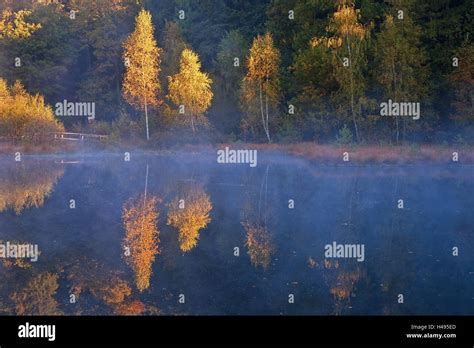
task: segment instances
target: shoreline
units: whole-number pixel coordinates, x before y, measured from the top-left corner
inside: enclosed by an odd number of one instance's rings
[[[18,152],[25,156],[98,155],[119,155],[125,152],[138,153],[142,155],[154,155],[158,156],[196,154],[217,156],[217,151],[226,147],[230,149],[250,149],[262,152],[266,155],[284,155],[307,160],[312,163],[353,165],[388,164],[396,165],[426,163],[435,164],[474,164],[474,146],[464,145],[433,145],[419,144],[393,146],[389,145],[343,145],[319,144],[310,142],[287,144],[268,144],[240,143],[203,144],[188,144],[176,147],[162,148],[153,149],[144,147],[130,146],[112,147],[108,146],[80,145],[71,144],[32,146],[14,145],[0,142],[0,157],[13,156]]]

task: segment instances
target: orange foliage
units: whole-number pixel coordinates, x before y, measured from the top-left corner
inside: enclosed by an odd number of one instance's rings
[[[52,108],[44,102],[44,97],[38,94],[34,95],[28,94],[20,82],[16,81],[14,85],[8,88],[6,81],[0,78],[0,136],[6,136],[12,139],[25,139],[35,141],[44,140],[51,135],[47,133],[54,132],[64,131],[64,127],[55,117]]]
[[[97,299],[112,307],[114,311],[116,307],[125,302],[132,294],[132,290],[126,280],[122,279],[118,273],[106,268],[94,260],[82,258],[69,268],[67,279],[72,282],[71,286],[72,290],[71,293],[75,295],[77,300],[83,291],[89,291],[92,296]]]
[[[31,164],[22,163],[20,164],[3,165],[0,169],[0,212],[9,209],[13,209],[18,215],[25,209],[32,207],[39,207],[43,205],[46,197],[50,195],[56,182],[64,174],[64,168],[51,166],[51,163]]]
[[[17,315],[58,315],[62,314],[58,307],[58,304],[54,297],[58,288],[58,275],[46,272],[40,274],[31,280],[24,289],[19,292],[15,292],[11,297],[15,304],[15,310]]]
[[[115,314],[120,315],[138,315],[142,314],[145,310],[145,306],[141,301],[137,300],[134,300],[129,302],[123,303],[121,303],[115,306]]]
[[[192,250],[197,244],[199,237],[199,230],[206,227],[211,220],[209,216],[209,213],[212,207],[209,197],[201,188],[192,188],[184,194],[184,207],[180,208],[180,203],[178,198],[175,198],[169,205],[168,219],[167,224],[176,227],[179,233],[179,237],[180,249],[184,252]]]
[[[253,224],[249,222],[243,222],[242,224],[247,233],[246,238],[245,244],[248,249],[248,253],[250,257],[251,263],[256,267],[261,266],[264,270],[268,268],[273,254],[275,250],[271,237],[269,233],[265,227],[258,224]]]
[[[145,198],[142,194],[138,198],[129,200],[124,206],[122,216],[123,223],[126,233],[125,237],[122,244],[125,251],[125,261],[130,265],[134,272],[136,285],[139,290],[143,291],[149,287],[152,273],[152,265],[159,250],[158,246],[159,240],[159,233],[157,226],[158,213],[156,210],[157,197]]]

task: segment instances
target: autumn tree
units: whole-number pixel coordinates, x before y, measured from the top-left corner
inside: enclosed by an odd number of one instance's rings
[[[427,72],[425,68],[426,64],[425,54],[420,47],[421,43],[419,38],[420,32],[419,28],[413,23],[407,11],[405,11],[402,19],[388,15],[382,25],[381,31],[377,36],[375,48],[375,64],[374,75],[382,91],[382,95],[386,100],[391,99],[396,102],[413,101],[419,101],[426,93]],[[400,137],[400,122],[398,114],[395,118],[395,137],[397,143]],[[405,125],[405,118],[402,123]]]
[[[160,86],[158,75],[160,71],[160,63],[161,49],[158,48],[154,36],[154,29],[150,13],[142,9],[136,18],[135,29],[127,39],[124,44],[124,53],[123,55],[126,68],[123,84],[123,94],[125,99],[129,104],[134,106],[145,112],[146,129],[147,140],[149,140],[148,113],[148,106],[158,107],[162,102],[158,97]]]
[[[176,105],[180,108],[180,113],[184,113],[186,119],[185,123],[190,123],[194,134],[196,124],[208,125],[208,120],[203,114],[209,107],[211,103],[213,95],[211,88],[212,81],[207,73],[201,72],[201,64],[198,55],[191,50],[187,48],[182,51],[180,62],[180,67],[178,73],[170,77],[168,82],[169,88],[168,98]]]
[[[159,252],[159,232],[157,228],[158,213],[156,210],[156,206],[158,199],[155,197],[147,197],[141,194],[138,198],[129,200],[124,206],[122,214],[122,218],[125,231],[125,237],[122,244],[124,249],[125,260],[134,271],[136,285],[139,291],[143,291],[149,287],[152,273],[152,266],[156,256]]]
[[[360,23],[359,19],[360,15],[359,11],[355,8],[354,4],[346,0],[341,0],[336,12],[331,17],[327,30],[333,35],[329,37],[314,38],[311,45],[315,46],[323,44],[330,48],[333,54],[333,61],[335,78],[339,85],[339,91],[335,93],[334,100],[337,105],[340,105],[339,110],[343,113],[349,113],[353,123],[357,141],[361,140],[358,121],[361,117],[361,110],[365,100],[365,84],[363,70],[365,63],[365,45],[367,41],[368,29]]]
[[[201,188],[193,187],[183,192],[182,198],[176,197],[169,205],[168,219],[167,224],[172,226],[178,229],[179,234],[178,241],[179,239],[180,248],[183,252],[187,252],[193,249],[197,244],[199,237],[199,230],[206,227],[211,220],[209,216],[209,213],[212,207],[209,197]]]
[[[25,89],[21,82],[17,81],[9,88],[5,80],[0,78],[0,136],[5,136],[14,141],[20,139],[28,140],[36,142],[44,140],[44,137],[49,137],[48,133],[55,132],[64,131],[64,127],[55,117],[51,106],[45,104],[44,97],[38,94],[34,95],[30,95]]]
[[[268,142],[271,142],[269,120],[269,112],[270,105],[274,110],[278,104],[279,96],[279,68],[280,54],[278,50],[274,45],[272,36],[267,32],[264,36],[258,35],[253,41],[247,61],[247,73],[242,82],[242,106],[247,115],[244,121],[244,128],[251,128],[255,133],[256,118],[260,115],[265,134]]]
[[[31,11],[27,10],[21,10],[17,12],[13,12],[9,10],[5,10],[1,12],[0,21],[0,40],[8,38],[9,39],[17,39],[26,38],[30,37],[33,33],[42,27],[40,23],[31,23],[26,20],[27,16],[31,15]]]

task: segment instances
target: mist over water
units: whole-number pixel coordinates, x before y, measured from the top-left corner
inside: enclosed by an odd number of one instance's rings
[[[18,265],[7,259],[0,259],[0,314],[97,314],[101,315],[138,313],[145,314],[263,315],[272,314],[348,315],[425,314],[469,314],[474,304],[474,271],[472,259],[474,252],[474,182],[472,166],[392,165],[356,166],[317,165],[283,155],[259,155],[258,164],[254,169],[245,164],[218,164],[215,156],[178,155],[174,156],[148,156],[132,154],[131,161],[126,163],[122,155],[25,156],[20,163],[5,157],[0,159],[0,240],[38,244],[41,253],[37,262]],[[129,210],[131,222],[146,218],[141,202],[156,198],[151,210],[156,212],[157,252],[132,253],[131,260],[124,256],[124,239],[129,232],[125,229],[124,206]],[[334,243],[364,244],[365,258],[361,263],[354,258],[325,258],[325,245]],[[141,291],[138,279],[150,281]],[[70,303],[70,294],[76,294],[76,303]],[[140,244],[144,235],[139,233],[135,240]],[[459,248],[459,256],[453,256],[453,247]],[[403,199],[403,210],[397,207],[399,199]],[[289,303],[289,294],[294,295],[294,303]],[[186,298],[180,304],[180,294]],[[400,293],[404,300],[398,303]]]

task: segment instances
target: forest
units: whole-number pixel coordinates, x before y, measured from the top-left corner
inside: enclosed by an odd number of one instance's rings
[[[64,131],[108,135],[107,144],[134,144],[138,146],[157,147],[188,143],[287,143],[346,144],[396,146],[406,144],[469,145],[474,143],[474,48],[472,41],[474,8],[470,0],[440,0],[433,2],[417,0],[169,0],[1,0],[0,5],[0,134],[2,141],[18,143],[51,142],[51,134]],[[77,112],[78,108],[86,110],[92,105],[95,114]],[[69,114],[63,110],[68,103],[73,104]]]

